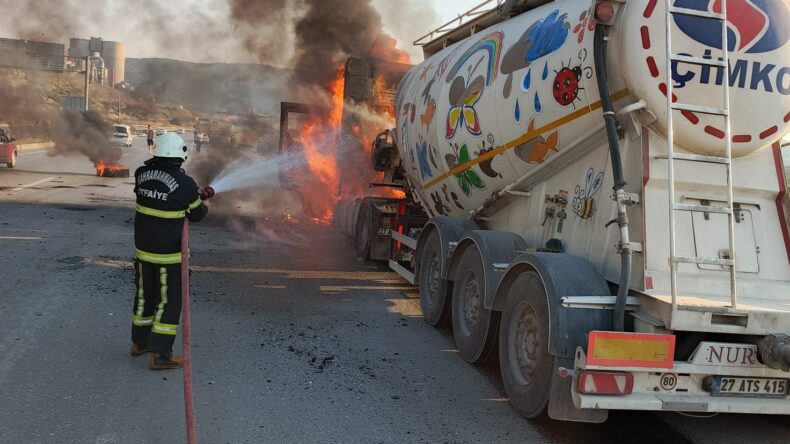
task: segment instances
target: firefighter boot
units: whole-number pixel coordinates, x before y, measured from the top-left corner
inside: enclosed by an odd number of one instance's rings
[[[132,357],[137,357],[141,356],[150,351],[147,346],[141,346],[133,342],[130,349],[130,353]]]
[[[152,370],[166,370],[182,368],[183,364],[183,357],[178,356],[174,356],[170,353],[159,353],[153,352],[149,361],[149,368]]]

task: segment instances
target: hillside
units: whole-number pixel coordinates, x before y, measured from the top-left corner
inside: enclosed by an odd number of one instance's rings
[[[138,97],[148,99],[161,106],[172,107],[182,106],[194,111],[210,113],[228,113],[241,114],[253,111],[257,113],[270,114],[278,114],[284,82],[290,71],[265,65],[245,64],[204,64],[164,59],[140,59],[128,58],[126,62],[126,79],[135,89],[135,93]]]

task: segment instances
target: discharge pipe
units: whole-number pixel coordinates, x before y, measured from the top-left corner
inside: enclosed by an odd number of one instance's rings
[[[621,256],[621,271],[618,291],[615,304],[614,331],[625,331],[625,310],[629,291],[632,266],[632,252],[629,233],[629,222],[626,209],[630,199],[625,190],[626,183],[624,178],[622,161],[614,109],[610,97],[606,62],[607,58],[607,43],[606,26],[599,23],[596,27],[594,37],[594,60],[599,93],[601,99],[611,159],[614,184],[614,193],[618,212],[616,222],[620,231],[620,237],[619,252]]]

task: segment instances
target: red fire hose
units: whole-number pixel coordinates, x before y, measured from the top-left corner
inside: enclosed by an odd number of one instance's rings
[[[181,253],[182,257],[181,266],[182,292],[182,319],[183,357],[184,358],[183,369],[185,414],[187,438],[187,444],[196,444],[196,428],[194,412],[192,377],[190,345],[191,324],[190,313],[190,295],[189,272],[189,222],[184,218],[181,247]]]

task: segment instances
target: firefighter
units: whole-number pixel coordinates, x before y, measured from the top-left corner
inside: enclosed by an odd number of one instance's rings
[[[139,356],[152,351],[149,366],[153,371],[180,368],[183,364],[183,358],[172,354],[172,348],[177,332],[181,310],[181,237],[185,217],[192,222],[197,222],[204,218],[208,210],[201,198],[201,191],[193,180],[181,167],[187,156],[187,148],[183,139],[175,133],[165,133],[157,138],[154,156],[135,172],[136,213],[135,220],[135,268],[136,294],[134,299],[131,356]]]

